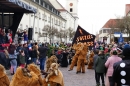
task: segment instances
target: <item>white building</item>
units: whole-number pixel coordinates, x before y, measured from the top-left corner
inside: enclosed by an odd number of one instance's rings
[[[49,26],[51,28],[55,28],[59,30],[61,29],[65,29],[66,27],[66,19],[65,19],[61,16],[59,11],[55,9],[48,0],[23,0],[23,3],[24,1],[27,5],[28,4],[37,9],[38,13],[37,11],[37,14],[24,14],[24,15],[19,25],[18,29],[20,29],[24,30],[24,29],[28,30],[28,28],[33,28],[33,41],[37,41],[38,43],[38,41],[43,42],[50,42],[48,38],[49,37],[46,37],[44,33],[46,33],[42,30],[47,26]],[[55,37],[52,37],[52,41],[55,42],[59,41],[60,40]]]
[[[74,30],[76,30],[78,25],[78,0],[66,0],[66,8],[65,8],[56,0],[49,0],[54,7],[59,11],[60,11],[60,15],[65,19],[67,20],[66,25],[66,29],[71,28]]]

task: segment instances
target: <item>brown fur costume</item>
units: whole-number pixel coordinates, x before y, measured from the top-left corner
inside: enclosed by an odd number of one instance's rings
[[[47,76],[43,81],[44,85],[42,86],[48,86],[49,83],[50,85],[51,86],[64,86],[64,82],[62,73],[58,68],[59,65],[56,63],[52,63],[50,68],[50,72]]]
[[[46,71],[47,73],[49,69],[51,64],[53,63],[57,63],[57,59],[58,60],[56,56],[54,55],[51,56],[51,57],[47,59],[46,64]]]
[[[38,76],[39,80],[39,82],[40,86],[44,85],[43,84],[43,81],[42,76],[40,70],[38,66],[34,64],[30,64],[27,66],[28,70],[33,72]],[[38,84],[37,86],[39,86]]]
[[[18,67],[15,74],[14,75],[10,84],[10,86],[41,86],[39,83],[39,79],[37,75],[33,72],[31,72],[25,68]]]
[[[72,48],[73,49],[75,50],[75,54],[72,59],[72,60],[69,71],[72,70],[73,70],[73,68],[77,63],[79,55],[78,54],[78,49],[80,48],[81,44],[82,43],[77,43],[79,44],[74,44]]]
[[[0,63],[0,86],[9,86],[10,82],[8,76],[6,75],[4,65],[3,67]]]
[[[77,73],[82,71],[82,73],[85,73],[85,63],[88,50],[88,46],[87,45],[82,43],[81,46],[78,51],[79,55],[77,63]]]
[[[88,59],[88,65],[87,69],[92,69],[93,67],[93,62],[94,52],[92,50]]]

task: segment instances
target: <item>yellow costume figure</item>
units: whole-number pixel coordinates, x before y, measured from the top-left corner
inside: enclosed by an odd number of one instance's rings
[[[10,82],[8,76],[6,75],[4,65],[3,67],[0,63],[0,86],[9,86]]]
[[[47,73],[49,69],[51,64],[53,63],[57,63],[58,60],[56,56],[54,55],[51,56],[51,57],[47,59],[46,64],[46,71]]]
[[[38,85],[43,86],[43,82],[42,75],[38,66],[34,64],[29,64],[27,67],[28,70],[33,72],[38,76],[39,80],[38,79],[39,83],[37,86],[40,86]]]
[[[43,81],[44,85],[43,83],[43,86],[48,86],[49,83],[50,85],[51,86],[58,86],[56,85],[60,86],[64,86],[63,74],[62,73],[58,68],[59,64],[55,63],[52,63],[49,70],[49,74],[47,76]]]
[[[15,74],[14,75],[10,84],[10,86],[41,86],[39,83],[39,79],[37,75],[33,72],[31,72],[25,68],[18,67]]]
[[[93,62],[94,52],[92,50],[88,59],[88,65],[87,69],[92,69],[93,67]]]
[[[85,73],[85,63],[88,50],[88,46],[87,45],[82,43],[80,49],[78,50],[79,58],[78,56],[77,67],[77,72],[75,73],[78,73],[82,71],[82,73]]]

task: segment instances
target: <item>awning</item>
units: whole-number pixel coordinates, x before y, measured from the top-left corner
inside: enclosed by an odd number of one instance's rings
[[[14,12],[12,13],[17,12],[30,13],[36,13],[37,11],[38,10],[33,7],[19,0],[0,0],[0,12],[7,12],[7,13],[11,12],[9,13]]]

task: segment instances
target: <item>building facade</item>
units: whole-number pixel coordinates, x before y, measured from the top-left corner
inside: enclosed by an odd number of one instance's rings
[[[33,39],[31,40],[38,42],[50,42],[50,40],[48,36],[45,34],[47,34],[45,30],[44,32],[44,28],[47,28],[48,27],[52,29],[53,31],[53,27],[54,28],[58,30],[62,29],[66,29],[66,21],[67,23],[66,19],[65,19],[61,16],[59,11],[56,9],[55,8],[53,5],[50,4],[48,0],[23,0],[23,3],[24,1],[27,5],[28,4],[37,9],[37,13],[35,14],[24,14],[24,15],[19,25],[18,29],[21,30],[26,30],[24,29],[28,30],[28,28],[33,28]],[[52,36],[54,37],[51,37],[53,42],[57,42],[60,40],[56,38],[58,37]]]
[[[66,8],[65,8],[56,0],[49,0],[52,5],[59,11],[60,11],[60,15],[65,19],[67,20],[66,23],[66,30],[70,31],[67,29],[73,29],[71,30],[76,31],[78,24],[78,0],[66,0]],[[68,36],[67,38],[67,42],[72,42],[72,38],[71,40]]]

